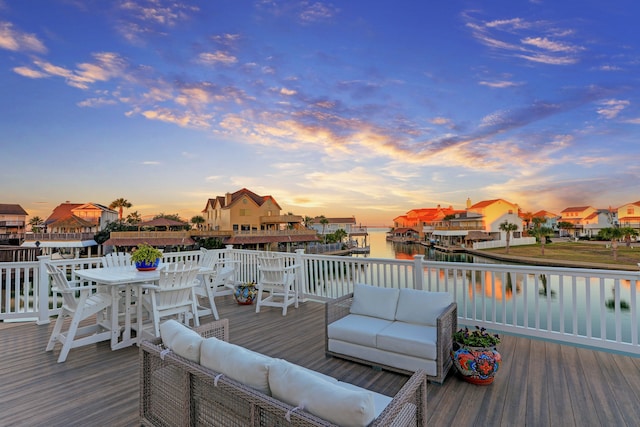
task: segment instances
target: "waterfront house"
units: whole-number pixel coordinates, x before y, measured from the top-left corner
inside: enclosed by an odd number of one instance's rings
[[[518,215],[519,208],[517,204],[512,203],[502,199],[493,199],[479,202],[468,207],[467,211],[481,215],[483,218],[483,231],[488,233],[496,240],[506,240],[506,233],[500,230],[500,225],[506,221],[509,223],[518,225],[518,229],[512,233],[514,238],[520,238],[522,230],[522,222]]]
[[[20,236],[25,232],[26,218],[29,214],[18,204],[0,204],[0,241],[9,243],[12,240],[18,240]]]
[[[539,224],[543,227],[547,227],[553,230],[557,230],[557,224],[560,220],[561,216],[551,212],[545,210],[541,210],[536,212],[532,216],[532,218],[540,218],[542,222]]]
[[[98,245],[94,238],[95,233],[101,231],[111,222],[118,221],[118,212],[98,203],[71,203],[67,201],[54,208],[52,213],[43,223],[43,232],[26,234],[22,246],[42,248],[45,254],[57,252],[61,254],[65,253],[71,256],[77,257],[82,249],[86,248],[87,254],[91,256],[91,248]]]
[[[569,236],[577,238],[580,237],[595,237],[601,229],[611,227],[615,225],[617,221],[617,211],[612,209],[597,209],[590,206],[577,206],[567,208],[562,211],[560,221],[572,224],[572,229],[566,230],[565,232],[561,231],[561,236],[566,232]]]
[[[431,239],[434,231],[438,225],[442,225],[443,220],[456,214],[460,214],[466,212],[463,210],[456,210],[451,206],[442,208],[440,204],[433,208],[425,208],[413,209],[409,211],[404,215],[399,216],[393,219],[393,223],[396,228],[405,227],[414,228],[418,230],[419,234],[426,240]]]
[[[314,230],[307,230],[302,224],[303,218],[298,215],[289,214],[281,215],[281,208],[272,195],[261,196],[245,188],[243,188],[233,193],[227,193],[223,196],[208,199],[202,212],[205,219],[205,231],[211,231],[228,232],[230,236],[224,239],[224,244],[232,244],[239,247],[257,249],[261,247],[265,249],[276,250],[282,246],[292,246],[319,241]]]
[[[326,221],[325,225],[321,222],[323,218],[321,217],[317,217],[313,218],[311,224],[310,222],[309,228],[314,229],[319,234],[331,234],[339,230],[344,230],[348,235],[357,228],[363,228],[356,226],[356,219],[352,216],[353,217],[335,218],[330,218],[328,217],[324,218]]]
[[[617,209],[618,224],[622,227],[629,227],[635,229],[636,231],[640,231],[640,201],[635,201],[637,202],[628,203],[621,206]]]

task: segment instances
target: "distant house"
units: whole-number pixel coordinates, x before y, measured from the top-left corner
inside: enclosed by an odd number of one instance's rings
[[[396,228],[392,230],[387,233],[387,240],[403,243],[401,242],[414,242],[419,239],[419,235],[418,231],[413,228],[407,227],[399,227],[401,228]]]
[[[539,218],[543,221],[539,224],[543,227],[547,227],[553,230],[557,230],[557,224],[561,217],[561,216],[551,212],[545,210],[541,210],[536,212],[532,216],[532,218]]]
[[[95,233],[104,229],[108,223],[118,221],[118,212],[98,203],[86,203],[82,204],[65,202],[56,207],[48,218],[44,222],[47,233]]]
[[[585,236],[590,237],[597,235],[599,230],[605,228],[614,226],[617,220],[617,212],[612,210],[604,209],[596,209],[590,206],[579,206],[575,207],[568,207],[561,212],[560,222],[564,222],[572,224],[572,229],[561,231],[561,236],[566,233],[570,236],[577,237]]]
[[[28,213],[18,204],[0,204],[0,235],[17,235],[25,232],[26,220]]]
[[[509,223],[517,225],[518,229],[512,233],[513,238],[517,238],[521,237],[522,227],[522,221],[518,215],[519,209],[518,205],[509,202],[502,199],[496,199],[492,200],[482,201],[472,205],[466,211],[482,215],[483,230],[490,235],[496,240],[506,240],[506,233],[500,230],[500,225],[506,221]]]
[[[38,247],[45,250],[45,253],[53,256],[64,253],[73,257],[78,257],[82,248],[86,248],[87,254],[91,255],[91,247],[99,245],[93,238],[96,233],[106,228],[107,224],[118,220],[118,212],[98,203],[74,203],[66,202],[57,206],[49,217],[44,220],[42,232],[27,234],[21,246],[30,247]]]
[[[629,227],[634,229],[640,231],[640,201],[628,203],[617,208],[617,212],[618,222],[621,227]]]
[[[618,223],[617,212],[618,211],[606,209],[597,209],[596,211],[583,219],[583,235],[590,237],[596,237],[601,229],[613,227]]]
[[[294,245],[307,242],[314,242],[318,241],[317,235],[302,226],[303,219],[300,215],[281,214],[281,208],[273,196],[261,196],[245,188],[243,188],[233,193],[227,193],[223,196],[208,199],[202,212],[205,219],[204,231],[212,231],[229,232],[230,237],[225,240],[224,244],[231,244],[244,247],[257,248],[261,245],[265,248],[276,249],[278,245]]]
[[[355,217],[333,218],[325,218],[327,222],[326,224],[321,224],[321,217],[314,217],[308,228],[314,229],[319,234],[331,234],[340,229],[343,230],[349,234],[353,231],[355,231],[356,225],[356,221]]]
[[[430,239],[436,227],[440,226],[446,217],[450,217],[456,214],[460,214],[466,212],[463,210],[457,210],[452,207],[453,206],[445,207],[438,205],[434,208],[422,208],[410,210],[404,215],[399,216],[393,219],[394,227],[411,227],[416,229],[426,239]]]

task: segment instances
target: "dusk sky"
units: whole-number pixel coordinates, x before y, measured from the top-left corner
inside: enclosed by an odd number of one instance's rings
[[[0,203],[19,203],[30,215],[45,218],[63,201],[108,203],[125,197],[142,216],[177,213],[187,220],[201,213],[208,199],[244,188],[276,198],[285,213],[349,217],[368,225],[386,225],[411,209],[440,205],[463,209],[468,197],[474,202],[502,198],[532,212],[542,209],[557,213],[570,206],[615,207],[640,200],[640,3],[636,0],[425,1],[169,0],[0,0]]]

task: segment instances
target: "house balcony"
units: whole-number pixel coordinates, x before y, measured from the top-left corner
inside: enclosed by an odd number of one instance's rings
[[[25,233],[24,237],[25,241],[74,241],[93,240],[95,233],[93,232],[86,232],[82,233]]]
[[[304,221],[303,217],[298,215],[276,215],[274,216],[262,216],[259,218],[260,224],[279,224],[300,223]]]

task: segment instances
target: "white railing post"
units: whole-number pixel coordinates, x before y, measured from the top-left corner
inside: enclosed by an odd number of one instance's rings
[[[38,319],[35,324],[42,325],[50,323],[49,304],[49,277],[45,263],[50,260],[50,256],[38,256],[38,260],[39,262],[37,279],[38,311]]]
[[[422,290],[424,286],[424,275],[423,270],[424,255],[414,255],[414,266],[413,270],[414,280],[414,289],[418,290]]]
[[[305,302],[306,300],[305,296],[306,294],[304,291],[308,288],[304,281],[305,275],[303,274],[304,268],[304,264],[303,259],[304,249],[295,249],[295,264],[300,267],[296,270],[296,277],[295,279],[298,290],[298,302]]]

